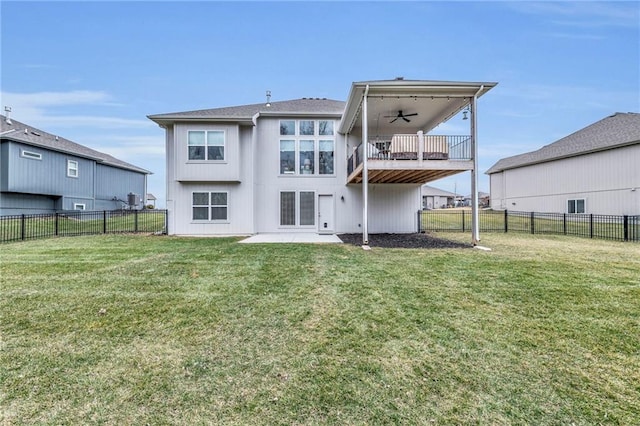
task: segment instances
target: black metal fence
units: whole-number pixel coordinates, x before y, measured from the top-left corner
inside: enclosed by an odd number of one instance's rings
[[[167,210],[144,210],[87,211],[68,211],[51,214],[18,215],[0,216],[0,242],[7,242],[61,236],[70,236],[115,233],[166,233]]]
[[[622,216],[610,215],[548,213],[481,210],[479,214],[479,231],[484,232],[514,232],[538,234],[568,235],[592,238],[623,241],[640,241],[640,215],[626,215]],[[418,211],[418,226],[420,232],[431,231],[470,231],[472,224],[472,214],[470,210],[442,210]]]

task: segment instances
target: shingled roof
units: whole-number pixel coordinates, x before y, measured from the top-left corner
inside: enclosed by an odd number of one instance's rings
[[[12,118],[9,125],[5,116],[0,115],[0,138],[14,141],[55,151],[71,154],[79,157],[91,159],[100,163],[124,169],[147,174],[151,174],[151,172],[115,158],[108,154],[100,152],[58,136],[51,134],[18,121]]]
[[[485,173],[490,174],[513,168],[561,159],[640,143],[640,113],[616,113],[603,119],[557,141],[543,147],[538,150],[506,158],[500,160]]]
[[[218,108],[161,114],[149,115],[148,118],[156,122],[169,122],[177,120],[205,120],[250,122],[256,114],[266,115],[270,115],[275,113],[281,115],[332,115],[337,116],[342,114],[345,106],[345,102],[323,98],[304,98],[294,100],[271,102],[268,105],[264,103]]]

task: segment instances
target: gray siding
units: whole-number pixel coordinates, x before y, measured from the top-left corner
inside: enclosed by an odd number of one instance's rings
[[[96,192],[95,197],[97,210],[107,210],[118,209],[123,205],[122,201],[114,201],[114,198],[125,201],[127,201],[127,195],[131,192],[140,196],[141,204],[137,208],[142,208],[144,203],[146,180],[146,176],[142,174],[131,171],[105,165],[96,164]]]
[[[5,193],[0,193],[0,216],[5,215],[30,214],[42,214],[55,213],[57,201],[54,197],[40,195]]]
[[[502,178],[498,177],[499,173],[491,174],[492,207],[512,210],[562,213],[567,211],[567,201],[573,199],[585,199],[586,213],[620,215],[636,215],[640,213],[640,144],[630,146],[513,169],[507,169],[502,172]]]
[[[11,192],[52,195],[67,195],[75,197],[93,197],[95,162],[91,160],[13,142],[9,142],[7,156],[8,161],[6,186],[3,190]],[[78,177],[67,177],[67,160],[78,161]],[[23,150],[41,154],[41,160],[26,158],[20,155]]]
[[[2,193],[0,200],[0,214],[21,214],[44,213],[60,210],[74,210],[74,204],[83,204],[86,210],[110,210],[122,208],[124,204],[120,201],[113,201],[114,197],[127,201],[127,193],[138,193],[143,203],[146,192],[146,174],[101,164],[91,160],[13,141],[3,141],[0,150],[0,189]],[[67,176],[67,160],[76,161],[78,166],[77,177]],[[24,157],[23,151],[40,155],[40,159]]]

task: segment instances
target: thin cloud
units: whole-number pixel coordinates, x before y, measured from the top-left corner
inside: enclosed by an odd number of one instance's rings
[[[129,127],[140,128],[152,127],[153,123],[147,120],[130,119],[103,115],[52,114],[51,110],[61,111],[65,109],[79,106],[106,107],[118,107],[123,105],[115,102],[112,96],[104,91],[76,90],[67,92],[46,92],[25,93],[1,92],[3,106],[11,106],[13,117],[17,120],[34,125],[43,126],[54,125],[58,127],[74,127],[81,126],[99,128],[125,128]]]
[[[638,18],[640,14],[640,9],[636,2],[593,2],[589,1],[571,2],[504,2],[506,6],[521,13],[546,16],[550,23],[561,26],[576,26],[585,28],[606,27],[637,27]]]

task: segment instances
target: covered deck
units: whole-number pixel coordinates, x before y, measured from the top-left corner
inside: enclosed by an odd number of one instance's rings
[[[347,164],[347,184],[362,184],[363,202],[363,244],[368,246],[368,184],[393,184],[398,183],[423,184],[462,172],[471,171],[472,203],[473,216],[472,237],[474,244],[479,240],[477,221],[477,99],[498,84],[491,82],[459,82],[396,79],[394,80],[370,81],[353,83],[339,130],[346,137],[349,158]]]

